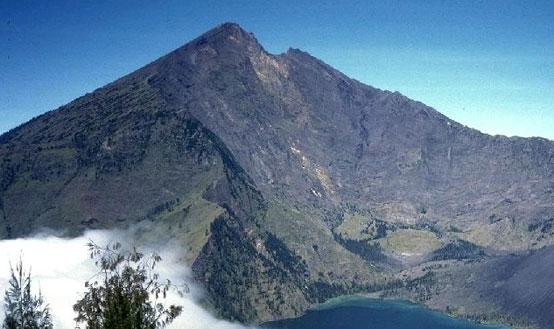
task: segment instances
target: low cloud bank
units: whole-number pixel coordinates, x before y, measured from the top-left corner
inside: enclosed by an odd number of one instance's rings
[[[3,299],[8,283],[10,272],[10,263],[15,266],[21,256],[23,260],[25,269],[31,268],[33,289],[36,294],[40,289],[51,310],[55,329],[73,329],[77,326],[74,320],[75,315],[72,306],[82,295],[84,291],[84,282],[90,279],[97,270],[92,261],[86,244],[91,240],[100,245],[118,241],[128,245],[127,241],[132,241],[132,234],[128,231],[103,231],[98,230],[86,232],[82,237],[67,239],[51,236],[38,236],[31,238],[8,240],[0,240],[0,327],[4,318]],[[170,279],[173,283],[178,284],[186,283],[191,291],[182,297],[175,293],[168,295],[168,302],[183,306],[183,313],[171,324],[170,329],[188,328],[193,329],[245,329],[242,325],[217,319],[197,303],[203,292],[191,280],[190,270],[180,260],[176,249],[169,243],[162,246],[149,246],[138,248],[144,252],[154,251],[162,256],[162,261],[157,268],[157,272],[164,278]]]

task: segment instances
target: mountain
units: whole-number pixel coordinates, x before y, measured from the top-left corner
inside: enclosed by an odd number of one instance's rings
[[[546,280],[549,270],[533,272],[541,266],[537,254],[547,253],[554,240],[554,142],[545,139],[490,136],[455,122],[429,107],[397,93],[370,87],[350,78],[301,50],[291,49],[277,56],[266,52],[253,35],[234,23],[226,23],[138,70],[64,106],[40,116],[0,137],[0,238],[16,238],[47,229],[73,236],[87,229],[125,227],[144,220],[154,223],[155,229],[143,233],[139,239],[172,239],[182,242],[183,262],[192,265],[195,276],[206,288],[209,304],[223,317],[250,323],[297,315],[311,305],[342,293],[368,293],[412,299],[458,315],[496,321],[544,326],[553,316],[522,307],[515,309],[510,305],[554,304],[554,284]],[[517,261],[529,263],[507,279],[496,272],[499,266]],[[541,285],[527,294],[505,293],[523,285],[530,278]]]

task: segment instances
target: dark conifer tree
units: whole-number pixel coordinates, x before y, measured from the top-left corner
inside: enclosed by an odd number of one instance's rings
[[[38,296],[32,295],[31,284],[31,271],[24,273],[22,260],[20,260],[15,269],[11,268],[11,276],[9,282],[9,286],[6,292],[4,301],[5,305],[5,318],[2,329],[52,329],[52,324],[51,317],[48,306],[45,303],[40,292]]]

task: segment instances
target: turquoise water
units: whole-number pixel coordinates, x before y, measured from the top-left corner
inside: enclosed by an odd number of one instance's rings
[[[504,326],[480,325],[465,320],[454,318],[448,316],[411,303],[399,301],[388,301],[358,297],[349,297],[332,300],[298,318],[266,323],[262,327],[276,329],[510,329]]]

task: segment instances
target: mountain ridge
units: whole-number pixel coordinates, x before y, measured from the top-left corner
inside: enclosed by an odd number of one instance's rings
[[[196,43],[214,34],[224,34],[231,30],[236,30],[243,34],[249,35],[267,54],[274,56],[283,56],[292,53],[297,53],[306,55],[318,61],[326,67],[330,67],[328,64],[310,54],[310,53],[299,48],[289,47],[286,51],[279,53],[273,53],[267,52],[255,37],[254,33],[245,31],[237,22],[229,21],[222,23],[182,46],[135,70],[127,74],[122,77],[109,82],[104,86],[86,93],[82,96],[77,97],[74,101],[93,93],[99,89],[103,88],[122,80],[151,65],[171,55],[196,42]],[[454,120],[450,120],[461,125],[466,128],[471,129],[488,136],[498,138],[536,140],[540,140],[552,142],[552,140],[541,136],[533,136],[525,137],[516,135],[510,136],[503,134],[492,134],[480,131],[479,129],[459,123]],[[443,115],[442,113],[433,107],[426,104],[422,101],[414,100],[398,91],[386,90],[377,88],[354,78],[347,78],[365,86],[385,92],[395,94],[401,97],[404,97],[427,107]],[[0,140],[4,135],[8,135],[13,131],[41,116],[68,105],[65,104],[36,116],[27,121],[0,134]]]

